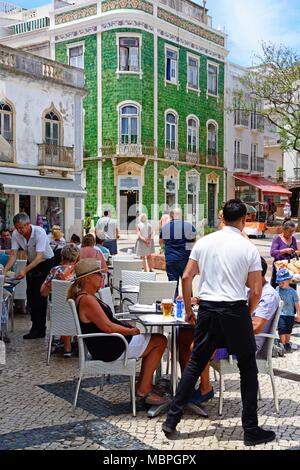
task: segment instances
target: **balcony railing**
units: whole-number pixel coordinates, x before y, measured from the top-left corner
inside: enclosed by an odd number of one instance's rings
[[[179,151],[177,149],[165,148],[164,151],[164,158],[168,160],[175,161],[179,160]]]
[[[277,170],[277,181],[280,182],[285,182],[286,180],[286,171],[284,170]]]
[[[252,113],[251,116],[251,129],[253,130],[257,130],[261,132],[264,132],[264,116],[260,115],[261,114]]]
[[[188,152],[186,154],[186,162],[194,164],[198,164],[199,162],[199,155],[198,153]]]
[[[39,161],[38,166],[41,167],[55,168],[70,169],[75,169],[74,152],[74,147],[59,146],[54,144],[45,144],[39,144]]]
[[[249,155],[239,153],[241,154],[235,154],[234,157],[234,170],[236,171],[238,170],[249,171]]]
[[[238,127],[249,127],[249,117],[250,119],[249,113],[246,112],[239,109],[237,109],[236,111],[235,109],[234,120],[234,125]]]
[[[260,158],[258,157],[255,159],[251,159],[251,171],[260,172],[258,173],[263,173],[264,171],[264,158]]]
[[[300,181],[300,168],[294,168],[294,177],[295,181]]]

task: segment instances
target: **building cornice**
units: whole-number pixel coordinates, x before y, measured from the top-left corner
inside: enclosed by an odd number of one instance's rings
[[[50,33],[54,36],[55,42],[61,42],[82,37],[87,35],[99,33],[104,31],[123,28],[131,28],[140,29],[152,33],[156,27],[159,36],[170,41],[178,44],[190,49],[195,52],[208,55],[221,61],[225,61],[228,51],[223,47],[213,43],[206,39],[202,38],[191,32],[181,29],[179,30],[177,26],[173,25],[153,16],[148,15],[143,12],[135,11],[130,12],[130,19],[128,16],[128,11],[120,11],[117,13],[115,11],[105,13],[100,16],[86,18],[56,26],[50,29]]]

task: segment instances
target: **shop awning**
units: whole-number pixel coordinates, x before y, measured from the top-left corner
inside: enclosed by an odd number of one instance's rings
[[[265,194],[274,195],[279,195],[291,197],[292,193],[282,186],[276,184],[272,182],[272,181],[260,176],[250,176],[246,175],[234,174],[234,178],[246,183],[259,189]]]
[[[0,182],[3,186],[5,194],[17,194],[30,195],[71,198],[79,197],[84,198],[86,194],[85,190],[82,187],[79,179],[71,180],[73,179],[62,179],[42,177],[38,177],[23,175],[0,173]]]

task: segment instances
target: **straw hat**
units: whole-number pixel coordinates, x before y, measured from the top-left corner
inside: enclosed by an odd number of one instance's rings
[[[77,280],[94,273],[101,272],[101,262],[98,260],[90,258],[80,260],[76,265],[75,270],[76,275],[75,280]]]

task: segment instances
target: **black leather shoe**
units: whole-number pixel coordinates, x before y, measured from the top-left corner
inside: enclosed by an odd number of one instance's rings
[[[162,430],[167,438],[169,438],[175,433],[176,429],[176,427],[172,427],[169,425],[168,425],[166,421],[162,424]]]
[[[43,338],[45,337],[45,333],[30,331],[29,333],[24,335],[23,338],[24,339],[34,339]]]
[[[275,432],[271,431],[267,431],[259,427],[250,430],[244,431],[244,445],[247,446],[253,446],[273,441],[276,437],[276,436]]]

